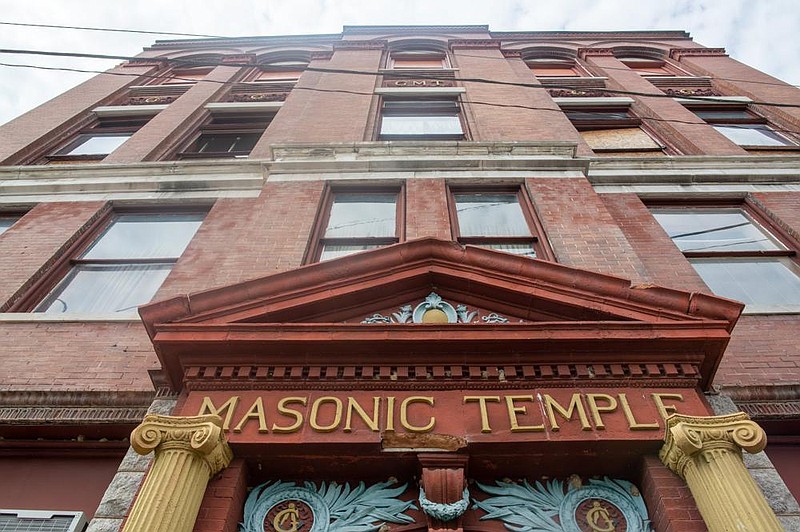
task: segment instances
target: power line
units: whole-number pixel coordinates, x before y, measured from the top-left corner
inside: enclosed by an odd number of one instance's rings
[[[94,59],[120,60],[136,62],[150,59],[151,60],[178,64],[184,66],[227,66],[243,68],[255,66],[249,63],[221,63],[217,61],[161,58],[146,58],[117,55],[80,53],[76,52],[60,52],[41,50],[7,49],[0,49],[0,54],[29,55],[36,55],[52,57],[76,57]],[[541,84],[506,81],[481,78],[471,78],[459,77],[458,81],[490,84],[528,88],[554,88],[571,90],[575,88],[568,85]],[[345,69],[337,69],[307,66],[304,70],[325,73],[377,76],[383,72]],[[661,93],[657,94],[619,89],[597,88],[596,90],[611,94],[659,98],[673,98],[673,96]],[[445,79],[440,75],[432,74],[404,73],[393,73],[392,76],[419,79]],[[800,104],[791,104],[776,102],[752,101],[751,104],[772,107],[800,108]],[[708,97],[686,95],[683,99],[702,101],[708,101]]]
[[[30,27],[56,29],[66,29],[88,31],[106,32],[127,33],[137,34],[156,35],[210,38],[225,38],[227,37],[213,35],[186,33],[149,31],[145,30],[139,30],[112,28],[90,27],[40,24],[0,21],[0,25],[24,27]]]
[[[79,69],[64,67],[47,67],[36,65],[0,63],[1,66],[84,73],[89,73],[150,79],[163,79],[162,75],[131,74],[118,72]],[[516,104],[507,104],[461,99],[464,104],[480,105],[504,108],[513,108],[563,113],[563,109],[557,109]],[[339,89],[325,89],[310,87],[294,87],[293,90],[303,90],[315,92],[347,94],[363,96],[375,96],[375,92],[368,92]],[[381,72],[369,73],[365,71],[353,71],[341,69],[325,69],[307,66],[306,70],[333,73],[381,75]],[[643,121],[696,125],[704,123],[694,121],[670,119],[663,119],[652,117],[638,117]],[[658,95],[609,89],[596,89],[608,92],[655,97],[673,98],[673,96],[662,94]],[[554,85],[521,84],[513,83],[513,85],[531,88],[546,88],[571,89],[574,87]],[[783,133],[795,135],[800,135],[800,131],[782,128],[771,122],[770,129]],[[237,81],[200,80],[204,83],[211,83],[223,86],[233,86],[242,83]],[[753,104],[800,108],[800,105],[790,104],[772,104],[765,102],[750,102]],[[751,129],[754,124],[716,124],[741,129]],[[218,66],[222,63],[199,62],[198,66]],[[420,79],[420,75],[399,73],[398,76]],[[230,64],[226,63],[225,66],[244,67],[253,67],[253,64]],[[197,83],[196,79],[175,77],[171,79],[183,80],[189,83]],[[708,102],[708,97],[681,97],[687,99],[692,99]],[[459,81],[470,80],[480,80],[479,78],[458,78]],[[442,77],[430,76],[425,79],[439,79]],[[68,55],[70,53],[52,52],[59,55]],[[186,66],[186,60],[180,60],[180,64]],[[492,84],[495,80],[481,80]]]

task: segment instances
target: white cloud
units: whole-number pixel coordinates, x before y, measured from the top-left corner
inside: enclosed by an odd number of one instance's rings
[[[689,31],[696,41],[707,46],[725,46],[732,57],[791,83],[800,85],[800,39],[795,38],[800,22],[800,4],[792,0],[658,0],[640,1],[618,0],[497,0],[493,3],[462,0],[410,0],[401,2],[385,0],[214,0],[175,0],[171,2],[140,1],[123,3],[104,0],[33,0],[29,2],[5,2],[0,21],[125,28],[232,36],[339,33],[344,25],[412,24],[488,24],[494,31],[533,30],[613,30],[680,29]],[[134,55],[153,42],[157,36],[1,26],[0,31],[0,48],[29,49]],[[0,66],[0,124],[65,91],[91,75]],[[103,70],[113,65],[114,61],[46,58],[0,54],[0,62]]]

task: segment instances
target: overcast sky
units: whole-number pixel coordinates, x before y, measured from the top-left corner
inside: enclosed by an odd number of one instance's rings
[[[496,0],[492,2],[463,0],[214,0],[130,1],[114,0],[0,0],[0,21],[56,25],[86,26],[233,36],[340,33],[343,25],[420,24],[488,24],[492,31],[535,30],[630,30],[669,29],[689,31],[696,42],[711,47],[725,47],[731,56],[792,84],[800,85],[800,1],[789,0]],[[0,25],[0,48],[134,55],[158,38],[168,39],[178,37],[22,27]],[[0,66],[0,124],[27,111],[93,75],[53,70]],[[109,68],[115,62],[77,59],[51,59],[32,56],[0,54],[0,63],[97,70]]]

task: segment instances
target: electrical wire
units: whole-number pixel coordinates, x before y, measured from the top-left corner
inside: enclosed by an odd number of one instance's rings
[[[213,35],[187,33],[167,32],[111,28],[76,26],[56,25],[14,22],[0,21],[0,25],[10,26],[43,28],[54,29],[64,29],[88,31],[126,33],[150,35],[158,35],[188,37],[213,38],[230,38],[221,36]]]
[[[162,75],[131,74],[122,72],[103,71],[62,67],[46,67],[37,65],[4,63],[0,62],[0,66],[83,73],[89,73],[150,79],[163,79]],[[490,102],[462,99],[462,103],[467,104],[489,106],[501,108],[512,108],[563,113],[562,109]],[[529,88],[539,88],[572,89],[575,87],[567,86],[501,82],[494,80],[484,80],[480,78],[458,78],[458,81],[468,81],[507,84]],[[363,96],[375,96],[373,92],[356,91],[340,89],[325,89],[310,87],[294,87],[293,90],[302,90],[315,92],[349,94]],[[380,72],[354,71],[343,69],[327,69],[307,66],[305,70],[328,73],[359,74],[375,76],[384,74]],[[648,117],[638,117],[644,122],[657,122],[694,125],[702,124],[704,122]],[[639,95],[647,97],[674,98],[673,96],[664,94],[652,94],[610,89],[592,89],[613,93],[631,95]],[[421,79],[444,79],[440,76],[423,76],[411,73],[392,73],[393,76]],[[770,129],[783,133],[800,136],[800,131],[782,128],[771,122]],[[240,85],[239,81],[202,80],[203,83],[210,83],[226,86]],[[800,105],[763,102],[749,102],[758,105],[800,108]],[[740,129],[751,129],[754,124],[717,124]],[[195,66],[221,66],[221,63],[202,62],[188,62]],[[708,103],[709,97],[682,97],[681,98],[697,100]],[[46,55],[69,56],[73,54],[65,52],[48,52]],[[227,64],[223,66],[244,67],[254,67],[252,64]],[[172,78],[195,84],[199,80],[176,77]],[[99,56],[102,58],[123,59],[125,56]],[[85,54],[97,59],[100,54]],[[186,64],[187,60],[178,60],[182,66]],[[5,51],[0,48],[0,54]]]

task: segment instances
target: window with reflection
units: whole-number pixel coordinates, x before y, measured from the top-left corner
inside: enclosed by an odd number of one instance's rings
[[[325,261],[354,253],[395,243],[400,240],[399,190],[368,190],[366,191],[328,191],[324,216],[324,221],[318,231],[319,236],[317,248],[313,254],[315,260]]]
[[[211,116],[207,123],[201,127],[199,133],[189,145],[182,151],[177,154],[180,159],[198,158],[246,158],[261,137],[274,116],[273,114],[267,114],[245,113],[246,114],[216,114]]]
[[[513,189],[481,190],[451,190],[451,209],[453,230],[458,241],[465,244],[471,244],[533,258],[549,258],[548,253],[544,252],[540,239],[536,235],[541,233],[541,228],[533,215],[532,208],[520,188]]]
[[[388,67],[393,69],[422,70],[446,68],[448,66],[446,55],[442,52],[430,50],[416,50],[412,51],[403,51],[391,52]]]
[[[259,67],[254,76],[250,81],[262,84],[292,84],[297,82],[308,65],[308,61],[278,61],[265,64]]]
[[[652,211],[655,218],[687,258],[704,281],[715,294],[741,301],[748,305],[800,305],[800,270],[794,259],[796,252],[755,219],[749,210],[742,207],[701,208],[697,207],[675,208],[653,207]]]
[[[785,135],[777,131],[767,123],[767,119],[750,110],[743,104],[717,104],[713,105],[688,105],[687,107],[716,130],[733,142],[746,148],[795,147],[798,146]]]
[[[204,213],[195,212],[176,214],[154,213],[116,214],[102,233],[81,253],[70,260],[70,267],[64,278],[35,308],[35,312],[56,313],[133,313],[138,306],[150,301],[167,276],[203,221]]]
[[[173,69],[166,77],[161,80],[161,84],[169,85],[188,84],[193,84],[205,78],[210,73],[213,68],[211,67],[195,67],[193,68],[181,68]]]
[[[147,117],[128,117],[106,118],[101,119],[89,127],[84,129],[60,148],[46,158],[51,162],[67,162],[96,161],[101,160],[118,148],[151,119],[148,115]]]
[[[446,98],[430,99],[418,98],[416,99],[384,99],[381,111],[380,139],[387,140],[419,139],[458,140],[464,138],[464,129],[462,125],[459,105],[456,98]]]
[[[627,56],[625,57],[618,57],[619,61],[626,65],[630,69],[635,71],[644,77],[680,76],[686,74],[663,60],[643,57]]]
[[[583,71],[577,66],[574,60],[546,58],[536,58],[534,59],[527,59],[525,62],[533,74],[537,77],[578,77],[584,75]]]

